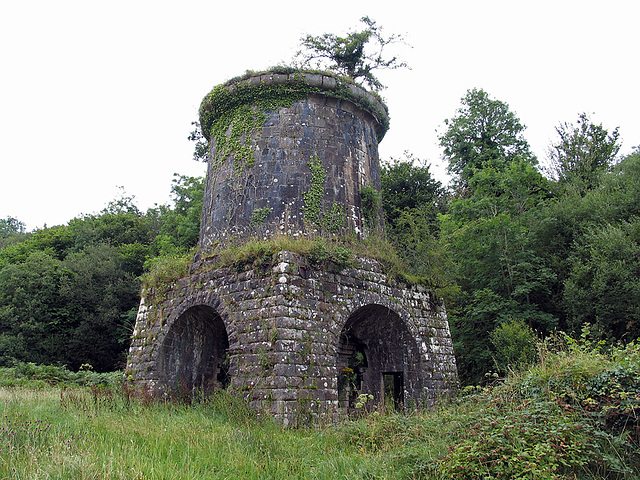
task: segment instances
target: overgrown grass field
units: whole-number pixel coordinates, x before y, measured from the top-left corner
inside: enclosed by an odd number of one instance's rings
[[[92,393],[75,389],[62,391],[51,389],[37,390],[20,389],[3,389],[2,448],[0,455],[0,477],[20,479],[36,478],[83,479],[109,478],[122,479],[291,478],[366,478],[367,474],[379,471],[375,456],[369,457],[359,454],[356,446],[343,443],[342,437],[326,429],[285,430],[270,422],[258,422],[251,412],[231,399],[219,397],[212,401],[193,405],[143,404],[127,402],[122,398],[92,398]],[[234,405],[219,405],[230,400]]]
[[[56,367],[42,367],[26,364],[0,370],[0,479],[436,479],[558,479],[639,479],[640,457],[638,452],[640,400],[640,348],[637,344],[609,349],[583,341],[569,340],[559,347],[548,342],[541,346],[539,363],[492,384],[464,389],[456,399],[443,400],[437,408],[406,413],[372,412],[338,424],[286,429],[252,411],[241,400],[226,392],[188,404],[152,402],[128,397],[119,384],[118,375],[100,375],[89,372],[72,373]]]

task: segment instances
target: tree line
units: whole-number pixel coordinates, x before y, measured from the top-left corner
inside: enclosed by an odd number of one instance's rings
[[[184,254],[197,243],[204,186],[203,178],[175,175],[172,186],[172,204],[153,207],[142,213],[135,205],[133,197],[122,195],[108,204],[101,212],[72,219],[68,224],[27,232],[20,221],[11,217],[0,221],[0,367],[16,361],[65,365],[75,370],[86,364],[101,372],[123,369],[139,302],[141,276],[156,259]]]
[[[453,180],[447,187],[433,177],[427,164],[409,154],[382,164],[382,197],[387,237],[402,258],[407,272],[423,279],[445,299],[461,379],[465,383],[480,382],[487,372],[508,370],[535,358],[535,339],[557,330],[577,333],[588,323],[592,336],[623,342],[640,336],[640,150],[619,159],[620,141],[617,129],[610,132],[581,113],[575,123],[560,124],[547,156],[549,167],[542,169],[524,137],[524,126],[506,103],[492,98],[484,90],[472,89],[467,92],[454,116],[446,121],[439,140]],[[175,175],[172,188],[172,202],[141,212],[124,193],[99,213],[75,218],[64,225],[27,232],[17,218],[0,219],[0,366],[16,360],[50,364],[64,364],[75,370],[88,363],[99,372],[123,367],[139,300],[140,278],[156,261],[185,254],[197,244],[204,187],[203,178]]]
[[[557,136],[548,149],[546,169],[540,167],[523,134],[525,127],[505,103],[490,97],[484,90],[474,89],[467,91],[456,114],[448,120],[438,139],[454,181],[448,189],[432,179],[428,167],[410,159],[396,160],[383,168],[383,191],[388,235],[411,269],[431,280],[446,301],[460,376],[464,383],[480,382],[489,371],[502,373],[536,359],[536,340],[558,330],[579,334],[584,326],[597,339],[626,342],[638,338],[640,331],[640,150],[619,158],[620,140],[617,128],[610,132],[581,113],[575,123],[562,123],[556,129]]]

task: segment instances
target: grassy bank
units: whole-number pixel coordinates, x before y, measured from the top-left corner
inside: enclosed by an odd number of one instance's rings
[[[100,394],[95,397],[91,391],[76,389],[2,389],[0,396],[2,406],[2,447],[0,453],[0,478],[28,479],[33,478],[87,479],[102,478],[127,479],[270,478],[364,478],[380,470],[376,456],[361,455],[356,445],[345,444],[342,437],[329,429],[285,430],[270,422],[257,420],[252,412],[234,399],[220,396],[211,401],[192,405],[145,404],[127,401],[125,397]]]
[[[355,420],[312,428],[284,429],[268,419],[259,419],[243,402],[226,393],[187,406],[130,399],[107,379],[94,378],[91,384],[80,385],[84,380],[16,381],[15,370],[5,369],[0,373],[5,386],[0,387],[0,479],[267,479],[286,478],[317,479],[474,479],[478,478],[543,479],[634,479],[640,464],[638,451],[640,400],[640,347],[635,345],[604,350],[601,345],[565,340],[562,345],[542,344],[540,362],[493,384],[466,389],[459,398],[444,403],[432,410],[415,412],[405,415],[376,412]]]

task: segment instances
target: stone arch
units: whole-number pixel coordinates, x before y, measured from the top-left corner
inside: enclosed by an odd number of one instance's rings
[[[420,355],[418,346],[405,320],[395,311],[387,306],[376,303],[372,303],[360,307],[353,311],[346,321],[339,335],[336,362],[338,377],[338,397],[340,408],[352,409],[359,394],[369,394],[373,396],[373,402],[377,405],[384,405],[402,408],[407,405],[408,397],[421,396],[419,376]]]
[[[196,304],[178,309],[167,324],[166,335],[159,341],[158,366],[159,379],[161,388],[173,394],[190,396],[197,393],[210,394],[217,388],[225,388],[229,382],[229,367],[228,362],[229,336],[220,313],[210,305]]]

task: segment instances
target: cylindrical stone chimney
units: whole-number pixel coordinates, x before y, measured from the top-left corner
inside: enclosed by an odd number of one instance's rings
[[[255,75],[217,87],[204,98],[200,110],[200,120],[204,135],[210,142],[207,177],[199,242],[203,248],[218,241],[223,242],[255,236],[266,237],[276,234],[296,236],[312,234],[362,236],[382,228],[378,144],[387,130],[389,121],[386,107],[378,98],[359,87],[325,74],[297,72],[285,74],[269,73]]]

